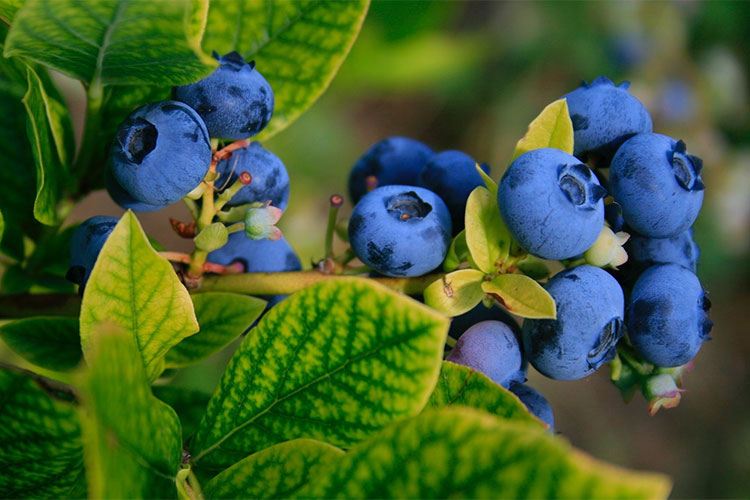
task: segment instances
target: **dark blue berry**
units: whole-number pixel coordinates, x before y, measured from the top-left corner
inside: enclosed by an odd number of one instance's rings
[[[550,431],[554,431],[554,416],[552,408],[547,399],[534,389],[526,384],[516,383],[512,383],[508,389],[518,397],[531,413],[548,425]]]
[[[218,179],[214,182],[217,187],[229,187],[236,181],[241,173],[246,172],[250,174],[252,179],[250,184],[241,188],[225,206],[231,207],[254,202],[265,202],[270,200],[272,205],[284,211],[288,203],[290,189],[288,173],[284,165],[278,157],[271,152],[263,148],[258,141],[252,143],[246,148],[235,150],[230,158],[218,162],[217,167]]]
[[[66,275],[67,279],[83,288],[88,280],[101,249],[118,222],[118,218],[107,216],[96,216],[88,219],[76,228],[71,239],[70,254],[70,267]]]

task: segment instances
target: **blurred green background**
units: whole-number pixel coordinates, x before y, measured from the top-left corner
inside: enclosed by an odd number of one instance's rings
[[[291,201],[280,225],[306,265],[322,257],[328,198],[333,193],[346,194],[347,171],[372,143],[392,134],[418,138],[437,150],[460,149],[493,167],[493,177],[499,179],[528,123],[550,102],[599,75],[632,82],[631,91],[651,110],[655,131],[683,139],[692,153],[704,158],[706,197],[694,236],[702,250],[698,273],[713,302],[714,341],[705,345],[686,380],[687,391],[680,406],[649,417],[646,402],[639,396],[627,406],[609,381],[607,368],[579,382],[555,382],[530,372],[530,383],[546,395],[556,412],[557,432],[594,456],[627,467],[664,472],[674,478],[673,498],[750,498],[750,332],[748,316],[750,309],[750,108],[749,94],[750,2],[447,2],[375,1],[360,36],[329,90],[302,118],[265,145],[286,163],[292,181]],[[174,383],[212,392],[232,347],[202,365],[177,373]],[[177,204],[166,212],[139,215],[147,230],[169,248],[188,248],[169,229],[167,215],[187,218],[187,211]],[[122,214],[104,193],[96,193],[74,210],[73,221],[96,214]]]

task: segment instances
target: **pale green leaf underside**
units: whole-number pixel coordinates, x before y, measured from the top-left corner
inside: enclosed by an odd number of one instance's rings
[[[516,499],[537,498],[555,499],[560,498],[590,499],[614,498],[643,499],[665,498],[671,489],[669,481],[660,475],[631,472],[601,463],[572,449],[567,442],[546,432],[539,426],[501,419],[472,409],[455,407],[429,411],[418,417],[394,424],[366,441],[354,447],[337,461],[319,471],[319,480],[310,483],[296,494],[298,498],[508,498]]]
[[[248,329],[264,310],[266,302],[257,298],[238,294],[219,292],[210,292],[192,295],[195,312],[200,328],[199,332],[184,339],[169,350],[166,356],[166,367],[171,368],[184,366],[195,363],[212,355],[233,341]]]
[[[539,425],[544,425],[528,411],[523,403],[513,394],[494,382],[485,375],[468,367],[445,361],[443,364],[438,383],[428,402],[426,409],[449,406],[466,406],[489,412],[501,418]]]
[[[322,440],[337,446],[347,447],[395,420],[417,414],[423,408],[437,380],[448,326],[447,318],[409,298],[393,292],[370,280],[350,278],[322,282],[303,289],[271,309],[246,337],[230,362],[210,403],[191,450],[197,466],[206,471],[218,471],[261,449],[286,440],[305,437]]]
[[[477,164],[476,169],[482,178],[486,188],[488,189],[492,196],[497,197],[498,188],[498,184]]]
[[[78,319],[63,317],[33,317],[19,320],[4,324],[0,328],[0,338],[15,352],[31,363],[50,370],[63,371],[70,370],[76,367],[82,360],[78,323]]]
[[[510,234],[501,218],[496,198],[487,188],[480,186],[473,190],[467,201],[465,216],[466,243],[473,259],[479,269],[489,274],[497,271],[497,263],[506,259],[509,252],[511,239]]]
[[[84,82],[104,85],[115,84],[183,84],[195,81],[209,73],[215,63],[201,52],[198,43],[200,36],[200,13],[205,14],[205,8],[196,8],[195,1],[205,5],[206,0],[179,0],[163,1],[141,0],[27,0],[16,14],[5,44],[5,56],[22,56],[46,65]]]
[[[517,143],[512,160],[529,151],[542,148],[555,148],[573,154],[574,138],[574,133],[566,100],[562,98],[548,105],[529,125],[526,135]]]
[[[83,417],[85,456],[90,498],[170,498],[176,495],[174,478],[180,465],[182,444],[180,423],[176,414],[170,407],[153,396],[140,356],[134,341],[128,333],[110,324],[106,324],[97,329],[94,344],[90,350],[89,369],[85,381],[85,398],[86,412]]]
[[[286,127],[315,102],[328,86],[348,53],[360,29],[369,5],[369,0],[334,1],[320,0],[305,0],[286,2],[221,0],[211,2],[206,30],[202,45],[206,52],[215,51],[222,55],[235,50],[248,60],[255,60],[259,71],[270,83],[275,95],[275,110],[273,118],[258,138],[263,141]]]
[[[298,439],[278,444],[265,449],[246,458],[219,474],[206,484],[204,491],[206,498],[221,499],[253,498],[259,499],[289,498],[312,480],[317,479],[319,469],[330,465],[344,454],[342,450],[323,442],[307,439]]]
[[[469,311],[481,301],[484,295],[481,285],[485,275],[480,271],[472,269],[464,269],[462,270],[454,271],[435,281],[425,288],[423,296],[425,304],[449,316],[457,316]]]
[[[85,495],[83,456],[77,408],[71,403],[54,399],[29,377],[0,369],[0,491],[3,498],[79,498]]]
[[[538,319],[547,318],[555,319],[556,315],[556,309],[554,300],[548,292],[537,282],[528,276],[517,274],[503,274],[495,277],[490,281],[483,282],[482,287],[485,292],[492,295],[511,312],[521,317]]]
[[[193,304],[187,291],[177,277],[170,263],[155,252],[133,213],[128,210],[108,238],[101,251],[88,281],[83,298],[80,319],[81,339],[84,356],[88,359],[97,325],[104,322],[113,323],[122,328],[136,339],[150,380],[155,379],[163,369],[165,356],[171,347],[198,331]]]

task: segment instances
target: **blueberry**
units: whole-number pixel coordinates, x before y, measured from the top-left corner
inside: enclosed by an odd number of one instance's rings
[[[508,313],[498,305],[494,305],[488,308],[481,303],[469,311],[452,319],[449,332],[449,337],[458,338],[464,332],[472,326],[480,322],[490,320],[500,321],[508,325],[520,339],[521,330],[515,319]]]
[[[687,153],[685,143],[663,135],[650,133],[637,135],[624,143],[617,152],[611,163],[610,178],[611,192],[615,199],[622,207],[624,218],[628,225],[642,235],[655,238],[669,238],[685,231],[693,224],[701,208],[704,192],[704,185],[701,178],[702,160]]]
[[[394,136],[380,141],[369,148],[353,167],[349,177],[348,186],[350,195],[353,203],[357,203],[366,193],[375,188],[390,185],[417,185],[420,172],[433,154],[433,150],[421,142],[410,138]]]
[[[258,141],[251,143],[248,147],[235,150],[230,158],[218,162],[217,167],[218,178],[215,182],[215,186],[230,186],[236,181],[241,173],[246,172],[251,173],[252,179],[250,184],[241,188],[226,206],[230,207],[255,202],[265,202],[271,199],[271,204],[284,211],[288,203],[290,189],[288,173],[280,159],[271,152],[263,148]]]
[[[605,205],[605,219],[614,233],[616,233],[624,230],[625,221],[622,215],[622,208],[617,202],[613,202]]]
[[[81,292],[90,275],[101,249],[118,222],[117,218],[109,216],[96,216],[88,219],[76,228],[71,238],[70,257],[70,267],[66,275],[67,280],[79,285]]]
[[[117,181],[114,177],[110,162],[105,169],[105,187],[112,200],[124,209],[129,209],[135,212],[153,212],[165,207],[162,205],[152,205],[141,202],[131,196]]]
[[[349,222],[348,233],[352,250],[361,261],[383,275],[394,277],[409,277],[420,276],[436,268],[444,259],[451,241],[451,224],[449,212],[444,202],[435,193],[420,187],[392,185],[378,188],[365,195],[354,208]]]
[[[507,389],[513,382],[523,383],[526,379],[526,367],[519,342],[512,330],[509,326],[499,321],[481,321],[464,332],[446,358],[446,360],[469,367],[486,375],[496,383]]]
[[[209,136],[202,119],[193,109],[178,101],[161,101],[143,106],[134,111],[118,128],[111,152],[112,171],[117,182],[131,197],[146,204],[164,206],[178,201],[199,185],[208,171],[212,156]]]
[[[453,232],[455,235],[464,228],[465,212],[468,197],[475,188],[484,185],[482,178],[476,169],[477,162],[470,156],[460,151],[448,150],[433,155],[419,174],[419,185],[432,191],[442,198],[449,210],[452,222]],[[481,167],[484,172],[489,173],[490,167],[483,163]]]
[[[501,179],[498,192],[498,203],[503,220],[517,243],[528,252],[541,258],[555,260],[571,258],[581,254],[595,242],[601,231],[604,221],[604,207],[602,199],[606,192],[589,168],[573,156],[558,149],[545,148],[530,151],[518,157],[509,167]]]
[[[577,89],[565,95],[574,131],[574,155],[585,161],[589,155],[594,155],[602,159],[605,165],[621,144],[630,137],[639,133],[647,133],[653,130],[652,120],[648,112],[641,102],[628,92],[629,83],[625,82],[616,87],[609,78],[600,76],[590,84],[584,83]]]
[[[548,425],[550,431],[554,431],[554,416],[552,408],[548,401],[538,391],[527,385],[519,383],[512,383],[508,389],[518,397],[531,413]]]
[[[227,243],[222,247],[208,254],[207,261],[226,266],[237,262],[243,264],[243,272],[280,272],[301,271],[301,264],[299,258],[284,237],[274,241],[265,239],[257,240],[248,239],[241,231],[230,234]],[[260,296],[268,302],[266,310],[284,299],[287,295]]]
[[[254,60],[247,64],[237,52],[232,52],[220,57],[214,51],[213,55],[219,62],[219,66],[212,74],[195,83],[177,87],[174,91],[175,99],[186,103],[198,112],[205,122],[211,137],[235,140],[248,138],[260,132],[268,123],[274,111],[274,94],[268,82],[255,68]]]
[[[628,336],[635,350],[646,360],[658,366],[670,367],[683,365],[695,357],[699,350],[703,341],[708,339],[713,323],[706,317],[710,303],[697,277],[690,270],[676,264],[664,264],[650,267],[641,274],[633,288],[628,307]]]
[[[574,380],[588,376],[604,363],[613,359],[617,342],[623,334],[624,299],[621,287],[613,277],[602,269],[587,264],[562,271],[553,277],[544,287],[556,301],[557,319],[525,319],[522,330],[524,349],[530,363],[542,374],[557,380]]]
[[[638,235],[633,235],[625,246],[630,258],[629,261],[638,268],[639,272],[655,264],[661,264],[672,263],[680,265],[695,273],[700,252],[698,247],[693,240],[693,228],[670,238],[651,238]]]

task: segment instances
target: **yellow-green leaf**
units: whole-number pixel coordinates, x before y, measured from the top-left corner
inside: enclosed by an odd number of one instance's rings
[[[206,498],[217,499],[232,499],[243,498],[264,499],[287,498],[292,496],[309,482],[316,479],[321,468],[328,466],[344,455],[343,451],[326,443],[309,439],[296,439],[267,448],[242,460],[218,475],[206,484],[204,491]]]
[[[211,292],[192,295],[195,312],[200,328],[199,332],[184,339],[169,350],[166,357],[166,367],[173,368],[185,366],[195,363],[212,355],[230,343],[247,330],[265,309],[266,301],[250,296],[231,293],[217,292]]]
[[[90,498],[172,498],[176,496],[175,478],[181,462],[182,444],[180,423],[176,414],[169,406],[154,397],[135,342],[131,335],[114,324],[105,323],[98,326],[89,351],[89,368],[84,381],[84,404],[81,419],[84,436],[84,454]]]
[[[210,73],[216,63],[199,49],[201,15],[206,16],[205,0],[173,0],[167,1],[135,0],[27,0],[16,13],[5,43],[4,56],[23,56],[95,86],[117,84],[148,84],[173,85],[193,82]]]
[[[484,291],[492,296],[512,313],[525,318],[544,319],[556,319],[556,309],[554,300],[548,292],[537,282],[528,276],[517,274],[501,274],[488,281],[483,282],[482,287]]]
[[[556,148],[573,155],[574,134],[566,100],[562,98],[550,104],[530,123],[526,135],[517,143],[512,160],[529,151],[542,148]]]
[[[0,495],[4,498],[83,498],[86,493],[80,428],[77,409],[72,401],[53,397],[37,383],[27,376],[0,369]],[[54,388],[48,386],[47,391],[54,393]]]
[[[443,271],[448,272],[453,271],[459,267],[462,262],[469,262],[474,269],[476,265],[471,257],[466,241],[466,234],[464,229],[455,236],[452,241],[445,259],[443,263]]]
[[[498,188],[498,184],[481,168],[479,164],[476,164],[476,169],[479,173],[486,187],[489,191],[493,197],[497,197]]]
[[[40,317],[22,319],[0,325],[0,336],[11,349],[28,361],[36,365],[50,370],[61,371],[72,370],[82,361],[78,323],[77,318],[57,317]]]
[[[537,418],[530,413],[522,402],[512,393],[494,382],[485,375],[469,367],[446,361],[443,364],[437,386],[431,396],[426,409],[450,406],[466,406],[486,411],[502,418],[539,425],[544,425]]]
[[[83,298],[80,320],[81,339],[84,356],[88,359],[94,341],[95,329],[101,322],[111,322],[121,327],[136,339],[149,379],[154,380],[163,369],[165,356],[169,349],[183,339],[197,332],[199,328],[190,296],[175,274],[170,263],[154,251],[134,214],[129,210],[121,219],[102,248],[87,284]]]
[[[255,60],[259,71],[269,82],[274,92],[275,108],[273,119],[258,137],[262,141],[285,128],[320,97],[335,75],[357,36],[369,6],[369,0],[330,1],[324,0],[299,0],[292,2],[271,2],[260,0],[216,0],[211,2],[203,45],[205,52],[217,51],[220,55],[236,50],[247,60]]]
[[[485,187],[479,186],[473,190],[467,201],[465,220],[466,242],[472,257],[479,269],[488,274],[498,272],[497,264],[503,261],[507,258],[510,249],[511,237],[500,215],[496,197]]]
[[[418,417],[399,422],[382,431],[367,441],[353,447],[341,458],[318,472],[318,478],[296,493],[295,498],[488,498],[602,499],[606,498],[657,499],[666,498],[670,490],[670,481],[662,475],[629,471],[602,463],[573,449],[564,439],[550,435],[541,426],[501,419],[469,408],[452,407],[429,411]]]
[[[470,310],[480,302],[484,295],[481,284],[484,279],[484,273],[473,269],[464,269],[449,273],[441,278],[437,279],[426,288],[423,293],[425,304],[449,316],[457,316]]]
[[[246,337],[230,362],[212,399],[192,445],[193,461],[204,474],[216,473],[254,452],[283,441],[304,437],[322,440],[337,446],[347,447],[394,421],[419,413],[426,403],[438,377],[449,320],[428,307],[364,278],[341,278],[318,283],[305,288],[272,308]]]

